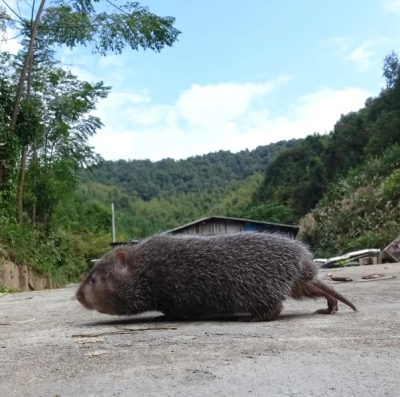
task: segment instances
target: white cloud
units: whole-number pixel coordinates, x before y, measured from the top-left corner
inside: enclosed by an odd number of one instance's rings
[[[343,52],[348,50],[351,44],[350,40],[348,38],[340,37],[333,37],[326,39],[321,42],[321,47],[326,48],[336,48]]]
[[[20,18],[18,17],[29,19],[31,14],[31,4],[17,0],[8,0],[5,2],[0,2],[0,9],[3,9],[10,18],[16,20]],[[13,54],[17,54],[21,47],[19,43],[21,36],[15,39],[12,39],[17,36],[21,31],[14,28],[20,26],[19,24],[14,24],[9,26],[6,30],[6,41],[2,42],[0,41],[0,51],[7,51]],[[14,12],[17,14],[15,16]]]
[[[111,66],[114,67],[122,67],[124,64],[124,60],[122,56],[118,55],[109,55],[104,57],[104,56],[100,58],[99,63],[100,67],[104,68],[107,67]]]
[[[147,107],[142,106],[133,108],[129,108],[123,111],[122,114],[123,118],[134,125],[141,127],[154,127],[162,123],[165,125],[171,126],[176,125],[178,118],[178,110],[170,106],[166,105],[160,105]]]
[[[369,70],[377,64],[377,53],[381,54],[382,46],[386,46],[393,43],[390,39],[383,37],[372,40],[368,40],[355,46],[355,40],[351,38],[338,37],[334,37],[321,41],[321,47],[325,48],[329,48],[334,55],[348,61],[354,62],[356,67],[359,72],[365,72]]]
[[[96,150],[107,159],[145,159],[158,160],[166,157],[181,158],[221,150],[239,151],[247,148],[251,150],[258,146],[285,139],[304,137],[315,132],[325,133],[331,130],[341,114],[361,108],[370,93],[357,88],[348,88],[341,90],[322,88],[297,100],[286,115],[271,117],[268,109],[263,106],[262,100],[273,92],[283,82],[281,78],[276,81],[260,84],[246,83],[248,84],[224,83],[202,86],[194,85],[182,93],[173,105],[151,105],[147,96],[116,93],[105,100],[95,113],[101,117],[106,126],[91,140]]]
[[[78,66],[68,66],[64,68],[67,69],[75,76],[81,81],[85,81],[90,83],[94,83],[99,81],[102,79],[98,78],[94,73],[89,72],[83,68]]]
[[[62,47],[59,51],[59,57],[62,67],[67,70],[71,71],[72,74],[78,77],[79,80],[86,81],[92,83],[104,80],[104,74],[100,69],[100,63],[98,58],[94,56],[89,53],[84,53],[82,48],[79,47],[71,49]]]
[[[344,58],[354,61],[356,64],[357,69],[361,72],[364,72],[370,69],[374,64],[372,60],[374,53],[370,48],[377,44],[373,42],[366,42],[358,47],[354,50],[347,56]]]
[[[340,90],[335,90],[323,88],[317,92],[301,97],[295,106],[296,123],[308,125],[313,130],[308,133],[318,132],[323,133],[331,131],[334,125],[338,120],[341,115],[349,112],[358,110],[364,106],[365,101],[371,94],[364,90],[352,87],[350,87]]]
[[[383,2],[384,8],[387,13],[394,13],[399,15],[400,17],[400,0],[383,0]]]
[[[92,73],[87,70],[87,66],[91,64],[91,59],[86,56],[78,56],[79,52],[77,50],[73,56],[73,52],[69,49],[63,49],[63,54],[61,57],[61,63],[64,69],[68,70],[80,80],[92,83],[97,82],[103,79],[98,77],[93,73]]]
[[[104,81],[105,85],[112,85],[113,88],[117,87],[126,87],[127,76],[133,75],[134,69],[131,65],[126,65],[126,60],[121,56],[111,55],[106,57],[102,57],[85,54],[83,53],[81,48],[71,50],[67,48],[63,48],[60,52],[61,57],[61,61],[65,69],[68,69],[81,80],[92,82]]]
[[[222,83],[215,85],[207,85],[205,86],[193,85],[181,95],[176,104],[177,109],[188,122],[195,125],[206,126],[206,125],[213,126],[220,125],[228,121],[239,120],[247,112],[252,101],[257,99],[262,98],[271,93],[277,84],[286,83],[291,77],[284,75],[278,78],[277,80],[260,84],[248,83],[244,84],[226,83]]]
[[[3,41],[0,40],[0,50],[9,52],[14,55],[18,53],[18,52],[21,48],[21,44],[18,42],[18,38],[13,38],[17,36],[19,32],[15,29],[7,28],[5,35],[5,40]]]
[[[150,98],[146,90],[141,92],[136,94],[135,93],[117,92],[110,92],[107,99],[101,102],[97,108],[101,111],[117,110],[121,108],[121,106],[131,105],[135,105],[141,103],[149,102]]]

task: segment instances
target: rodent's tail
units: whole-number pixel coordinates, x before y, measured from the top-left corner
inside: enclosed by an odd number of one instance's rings
[[[319,288],[333,297],[345,304],[351,308],[355,311],[357,311],[357,309],[353,303],[352,303],[334,289],[326,284],[322,281],[317,279],[318,280],[314,280],[313,284],[317,287]]]

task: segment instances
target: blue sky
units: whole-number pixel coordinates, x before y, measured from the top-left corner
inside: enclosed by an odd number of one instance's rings
[[[392,50],[400,51],[400,0],[323,0],[249,0],[245,2],[237,0],[149,0],[140,2],[158,15],[170,15],[176,17],[176,26],[182,33],[173,48],[166,48],[160,53],[126,50],[122,55],[103,58],[91,55],[90,49],[58,50],[59,58],[67,64],[73,64],[72,71],[82,78],[93,82],[101,80],[113,87],[110,97],[99,104],[95,114],[101,117],[106,126],[90,141],[105,159],[137,159],[148,158],[155,160],[165,157],[183,158],[222,149],[234,151],[253,148],[283,139],[303,137],[314,132],[329,132],[340,114],[359,109],[367,97],[378,94],[383,84],[382,67],[384,57]]]

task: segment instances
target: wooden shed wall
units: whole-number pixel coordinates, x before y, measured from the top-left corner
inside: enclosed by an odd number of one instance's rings
[[[180,233],[189,234],[216,234],[231,233],[236,232],[243,231],[243,224],[238,222],[230,222],[220,221],[205,221],[204,223],[192,225],[185,229],[181,229]]]
[[[283,233],[290,236],[290,237],[295,238],[295,232],[288,228],[282,228],[277,226],[271,225],[271,226],[252,223],[251,222],[247,223],[234,221],[216,220],[211,220],[209,221],[205,221],[199,224],[195,224],[187,227],[174,233],[185,234],[205,234],[203,235],[212,234],[221,234],[239,232],[248,230],[272,232],[273,233],[278,232]]]

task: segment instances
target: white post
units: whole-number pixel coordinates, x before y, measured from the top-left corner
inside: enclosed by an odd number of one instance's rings
[[[116,240],[115,235],[115,220],[114,207],[114,203],[111,203],[112,219],[112,238],[113,244]]]

